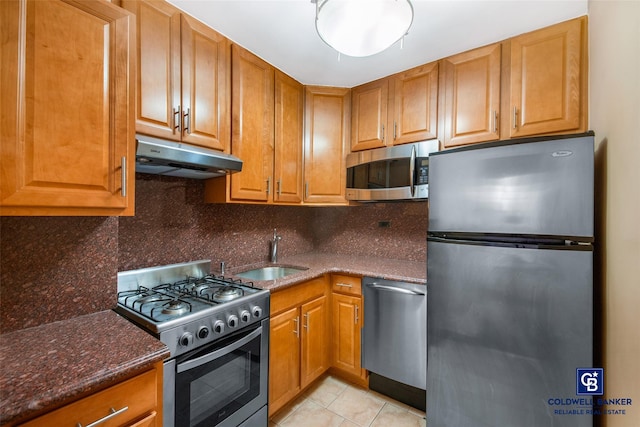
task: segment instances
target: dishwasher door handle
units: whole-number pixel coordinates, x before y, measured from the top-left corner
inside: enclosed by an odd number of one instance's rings
[[[386,290],[398,293],[406,294],[411,295],[422,296],[426,295],[424,293],[418,292],[412,290],[391,286],[385,285],[381,285],[374,282],[375,283],[373,283],[366,285],[372,288]]]

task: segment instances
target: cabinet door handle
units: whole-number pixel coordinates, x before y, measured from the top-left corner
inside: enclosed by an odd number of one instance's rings
[[[352,288],[353,286],[352,284],[340,283],[335,283],[336,286],[348,288]]]
[[[309,184],[307,180],[305,183],[305,194],[304,198],[307,199],[309,198]]]
[[[89,424],[84,427],[94,427],[102,423],[107,421],[112,418],[128,410],[128,407],[124,407],[116,411],[113,407],[109,409],[111,413],[102,418]],[[83,427],[81,423],[77,422],[77,427]]]
[[[278,196],[280,196],[282,191],[282,186],[281,179],[278,179],[277,182],[277,192]]]
[[[183,121],[186,123],[183,123],[183,127],[186,133],[189,134],[191,133],[190,122],[190,108],[187,108],[186,114],[185,112],[183,115]]]
[[[309,330],[309,317],[308,313],[306,313],[302,316],[304,317],[304,322],[303,326],[307,331],[308,334]]]
[[[515,105],[513,108],[513,129],[516,129],[518,127],[517,118],[517,108]]]
[[[180,134],[181,132],[181,119],[180,121],[181,109],[179,105],[177,108],[172,108],[173,114],[173,127],[172,131],[175,135],[175,133],[177,129]]]
[[[393,139],[396,140],[397,138],[397,125],[396,121],[394,121],[393,128]]]
[[[267,195],[269,195],[271,190],[271,177],[268,177],[266,181],[267,185],[266,192]]]
[[[384,143],[385,139],[385,128],[383,123],[381,126],[381,139]]]
[[[498,117],[497,110],[494,110],[493,119],[493,129],[494,133],[497,133],[498,131]]]
[[[297,338],[298,336],[299,338],[299,316],[298,316],[293,320],[295,323],[295,327],[294,331],[293,331]]]
[[[357,325],[359,321],[359,305],[356,304],[355,307],[355,324]]]
[[[127,194],[127,160],[125,155],[121,159],[121,196],[126,198]]]

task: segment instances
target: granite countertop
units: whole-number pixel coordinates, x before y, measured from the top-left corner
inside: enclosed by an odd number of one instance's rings
[[[100,312],[0,335],[0,426],[24,421],[93,393],[149,369],[157,362],[169,357],[169,351],[165,345],[146,332],[110,310]]]
[[[0,425],[10,425],[30,419],[105,388],[148,369],[157,362],[169,357],[169,351],[166,346],[149,334],[112,311],[109,310],[0,335]],[[426,263],[422,262],[340,254],[312,253],[282,257],[276,265],[302,267],[306,270],[279,279],[264,281],[254,281],[255,286],[275,291],[330,273],[371,276],[426,285]],[[227,269],[232,278],[235,273],[273,264],[262,262]]]
[[[401,260],[352,255],[319,253],[314,252],[304,254],[282,257],[276,264],[264,263],[266,262],[229,268],[228,272],[233,276],[235,273],[271,265],[303,267],[308,269],[278,279],[266,281],[253,281],[255,286],[273,291],[291,286],[301,282],[313,279],[327,273],[337,273],[378,277],[386,279],[421,284],[426,284],[426,262]]]

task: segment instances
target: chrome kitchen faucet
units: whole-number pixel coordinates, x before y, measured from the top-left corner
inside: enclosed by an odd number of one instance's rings
[[[270,261],[273,263],[277,263],[278,247],[278,243],[282,238],[283,237],[277,235],[277,231],[274,227],[273,238],[271,241]]]

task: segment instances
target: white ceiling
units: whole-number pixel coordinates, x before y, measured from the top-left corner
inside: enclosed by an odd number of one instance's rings
[[[315,30],[315,5],[309,0],[168,0],[173,4],[212,27],[236,43],[246,48],[305,85],[317,85],[351,87],[432,61],[569,19],[587,14],[588,8],[587,0],[412,0],[414,11],[414,21],[405,40],[403,50],[397,43],[382,53],[367,58],[356,58],[342,55],[339,61],[337,53],[320,39]]]

